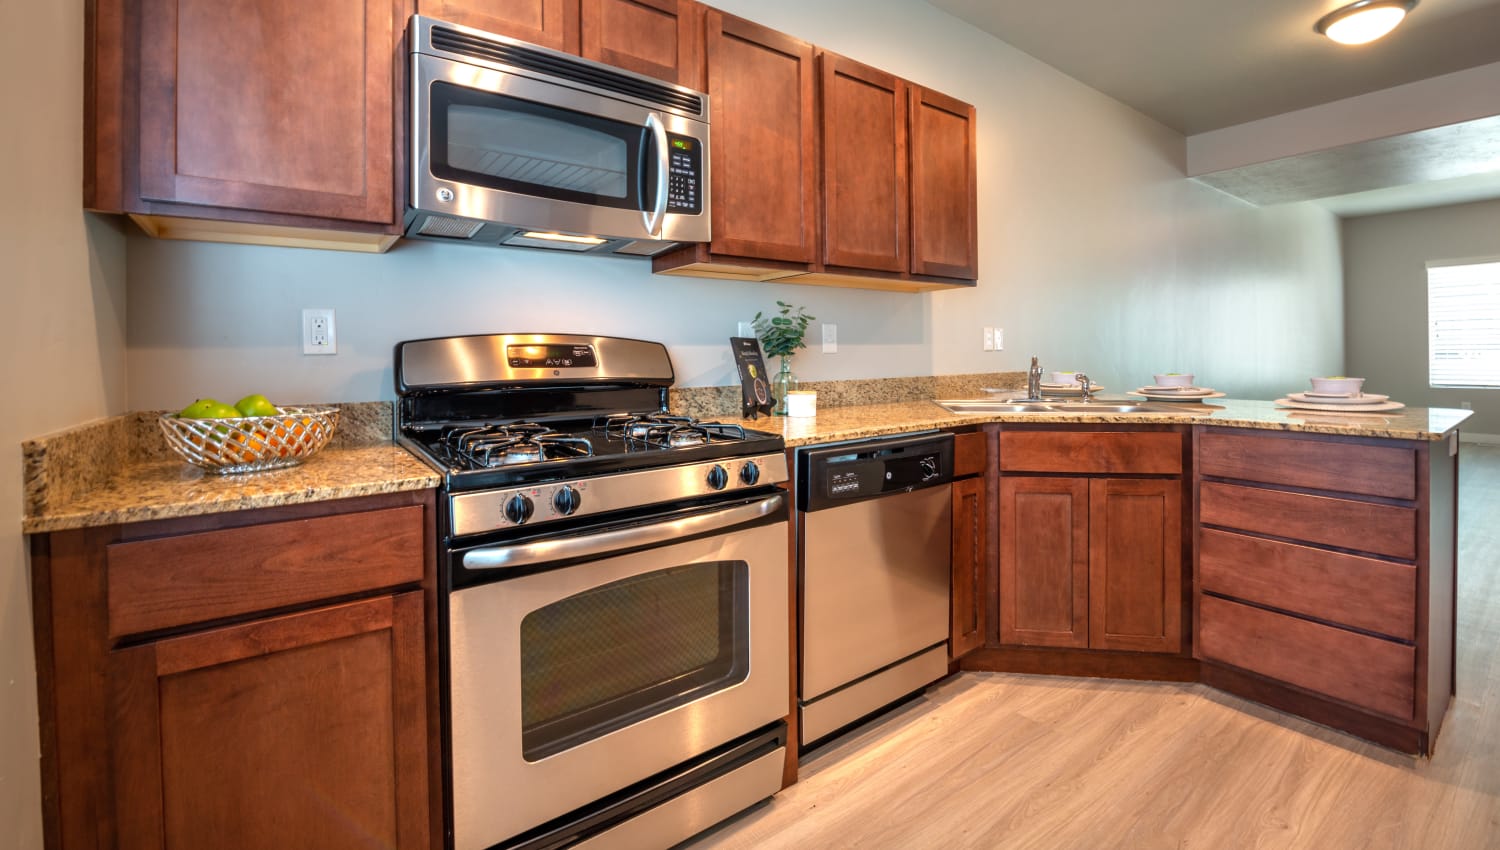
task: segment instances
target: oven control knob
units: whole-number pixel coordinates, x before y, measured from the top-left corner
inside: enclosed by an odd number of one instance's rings
[[[747,461],[741,469],[740,474],[741,481],[746,485],[752,486],[756,484],[760,477],[760,471],[757,464],[753,461]]]
[[[581,503],[581,495],[578,490],[571,486],[565,485],[553,495],[552,503],[556,512],[564,516],[571,515],[577,511]]]
[[[534,509],[531,499],[522,494],[516,494],[506,501],[503,506],[503,513],[506,519],[515,524],[519,525],[524,523],[532,516]]]
[[[715,464],[707,473],[707,485],[714,490],[722,490],[728,485],[728,474],[725,468],[721,465]]]

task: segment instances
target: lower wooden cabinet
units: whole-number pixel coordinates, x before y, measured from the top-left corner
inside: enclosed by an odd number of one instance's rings
[[[952,486],[952,517],[950,658],[957,658],[983,646],[985,640],[986,604],[987,501],[983,476],[958,480]]]
[[[111,659],[113,768],[119,845],[126,848],[187,847],[289,848],[427,847],[428,801],[422,593],[418,591],[374,598],[176,637],[115,651]]]
[[[1181,481],[1157,479],[1002,477],[1000,484],[1000,606],[999,637],[1001,644],[1172,653],[1182,650]]]
[[[32,573],[41,725],[44,822],[48,847],[189,848],[420,848],[441,845],[440,782],[436,780],[436,703],[428,614],[436,570],[432,490],[55,533],[33,538]]]

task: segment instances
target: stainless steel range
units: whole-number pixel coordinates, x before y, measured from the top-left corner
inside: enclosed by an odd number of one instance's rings
[[[400,439],[444,475],[439,534],[439,631],[450,848],[667,847],[778,791],[785,754],[788,699],[788,508],[780,485],[789,479],[781,436],[666,415],[666,394],[674,376],[666,350],[658,343],[596,336],[528,334],[451,337],[400,343],[395,361]]]

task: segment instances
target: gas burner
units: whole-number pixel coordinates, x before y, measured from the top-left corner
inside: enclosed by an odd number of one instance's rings
[[[605,422],[605,433],[616,432],[626,438],[628,448],[683,448],[703,446],[713,442],[732,442],[746,439],[743,427],[714,422],[700,422],[692,417],[663,414],[641,415],[619,415],[608,417]]]
[[[472,427],[455,427],[445,432],[440,440],[449,459],[474,468],[487,468],[594,455],[593,446],[587,438],[559,433],[537,423],[522,422],[506,424],[490,424]]]

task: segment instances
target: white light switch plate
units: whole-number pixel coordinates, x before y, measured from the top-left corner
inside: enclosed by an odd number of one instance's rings
[[[837,328],[836,324],[828,323],[822,324],[822,347],[823,353],[837,353]]]

